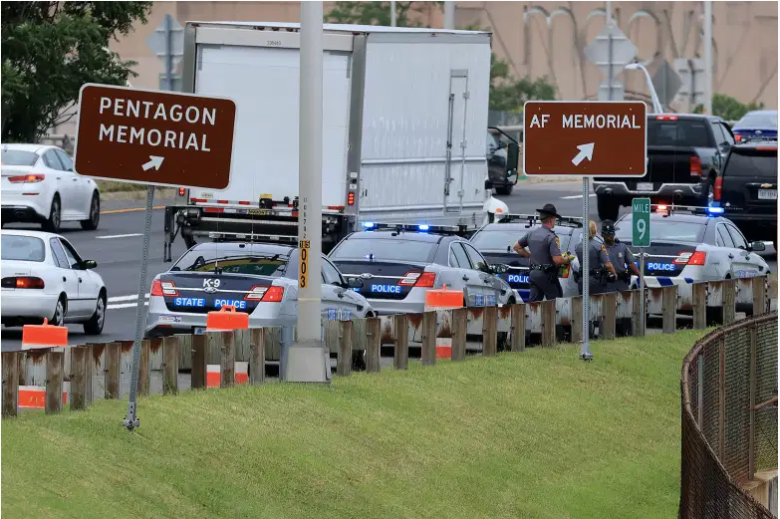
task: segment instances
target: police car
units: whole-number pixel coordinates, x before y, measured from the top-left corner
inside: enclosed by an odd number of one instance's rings
[[[345,276],[362,280],[362,286],[353,289],[367,298],[372,307],[381,315],[424,312],[426,292],[430,289],[440,289],[445,285],[450,289],[463,291],[465,306],[487,306],[511,304],[517,301],[509,285],[494,274],[507,271],[504,265],[489,265],[485,258],[462,236],[466,231],[465,226],[448,226],[362,222],[364,230],[347,235],[330,253],[329,258]]]
[[[262,243],[219,242],[197,244],[180,257],[169,271],[156,276],[152,282],[145,334],[150,337],[169,335],[175,333],[202,333],[206,326],[207,313],[231,305],[236,311],[248,313],[250,327],[278,326],[297,323],[297,306],[299,249],[293,246]],[[322,318],[333,320],[359,319],[376,315],[368,301],[358,293],[354,292],[336,267],[323,256],[322,263]]]
[[[769,273],[769,266],[757,253],[765,250],[765,244],[760,241],[749,243],[733,222],[721,216],[723,209],[719,207],[698,207],[667,205],[651,205],[650,228],[651,246],[642,250],[645,255],[644,276],[648,287],[668,286],[698,282],[765,275]],[[638,260],[640,250],[630,245],[632,238],[632,216],[629,212],[616,222],[616,238],[627,244]],[[638,287],[637,277],[632,276],[632,288]]]
[[[519,256],[512,248],[516,242],[526,234],[540,228],[541,222],[538,215],[528,214],[506,214],[499,217],[496,222],[484,225],[470,239],[472,245],[491,263],[506,264],[510,269],[501,276],[512,288],[519,300],[528,301],[531,284],[528,277],[530,270],[530,260]],[[558,237],[561,251],[575,254],[575,245],[582,239],[582,219],[574,217],[562,217],[556,225],[554,231]],[[567,269],[559,279],[563,290],[563,297],[578,296],[578,288],[570,269]]]

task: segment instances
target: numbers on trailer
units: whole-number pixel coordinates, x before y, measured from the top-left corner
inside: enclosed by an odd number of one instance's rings
[[[282,44],[282,42],[278,40],[267,40],[266,46],[281,46]]]

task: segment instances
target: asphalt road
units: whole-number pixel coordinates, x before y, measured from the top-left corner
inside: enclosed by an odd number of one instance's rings
[[[137,210],[144,202],[118,202],[104,201],[100,228],[95,232],[82,231],[77,224],[69,224],[61,231],[85,259],[95,260],[98,265],[97,270],[106,282],[109,298],[108,311],[104,334],[98,337],[85,336],[81,326],[71,325],[69,335],[71,344],[83,344],[89,342],[108,342],[133,339],[135,331],[138,282],[143,240],[144,210]],[[562,216],[582,216],[582,182],[560,183],[526,184],[519,183],[511,196],[501,197],[513,213],[533,213],[546,203],[553,203]],[[160,208],[166,201],[159,200],[153,213],[151,242],[146,288],[147,292],[154,276],[168,269],[170,264],[163,263],[163,212]],[[3,328],[1,343],[3,351],[19,348],[21,339],[21,329],[7,329]],[[768,262],[772,271],[777,273],[776,252],[769,243],[768,250],[762,254]],[[180,237],[174,244],[172,255],[174,260],[186,250]],[[590,218],[599,222],[594,195],[590,195]],[[36,228],[33,226],[11,225],[6,228]],[[628,212],[628,208],[622,208],[621,214]]]

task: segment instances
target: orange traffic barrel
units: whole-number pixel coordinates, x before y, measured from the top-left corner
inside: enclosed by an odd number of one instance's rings
[[[63,347],[68,345],[68,329],[63,326],[48,325],[48,319],[45,318],[42,325],[26,325],[23,327],[22,342],[22,350],[49,348]]]
[[[451,310],[463,307],[463,292],[458,290],[448,290],[445,284],[441,290],[429,290],[426,292],[425,311],[440,310]],[[436,338],[436,359],[451,359],[452,338]]]
[[[224,306],[218,311],[213,311],[208,313],[207,318],[207,331],[223,331],[239,329],[249,329],[249,314],[242,312],[237,312],[233,306]]]

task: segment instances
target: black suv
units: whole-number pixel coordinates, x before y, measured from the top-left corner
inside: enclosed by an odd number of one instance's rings
[[[777,233],[778,151],[778,142],[776,138],[766,139],[757,138],[744,141],[732,147],[726,159],[722,174],[716,179],[714,193],[714,202],[724,209],[724,216],[734,222],[748,240],[755,241],[761,240],[772,241],[777,251]]]
[[[704,206],[713,201],[715,181],[720,171],[723,159],[735,142],[732,132],[726,123],[718,117],[695,114],[650,114],[647,118],[647,174],[641,178],[616,178],[595,177],[594,190],[597,196],[599,219],[617,220],[620,206],[630,206],[634,197],[649,197],[654,204],[664,203],[687,204]]]
[[[497,127],[489,127],[487,134],[487,150],[488,174],[491,185],[498,195],[511,195],[514,186],[518,180],[519,145],[517,141]]]

